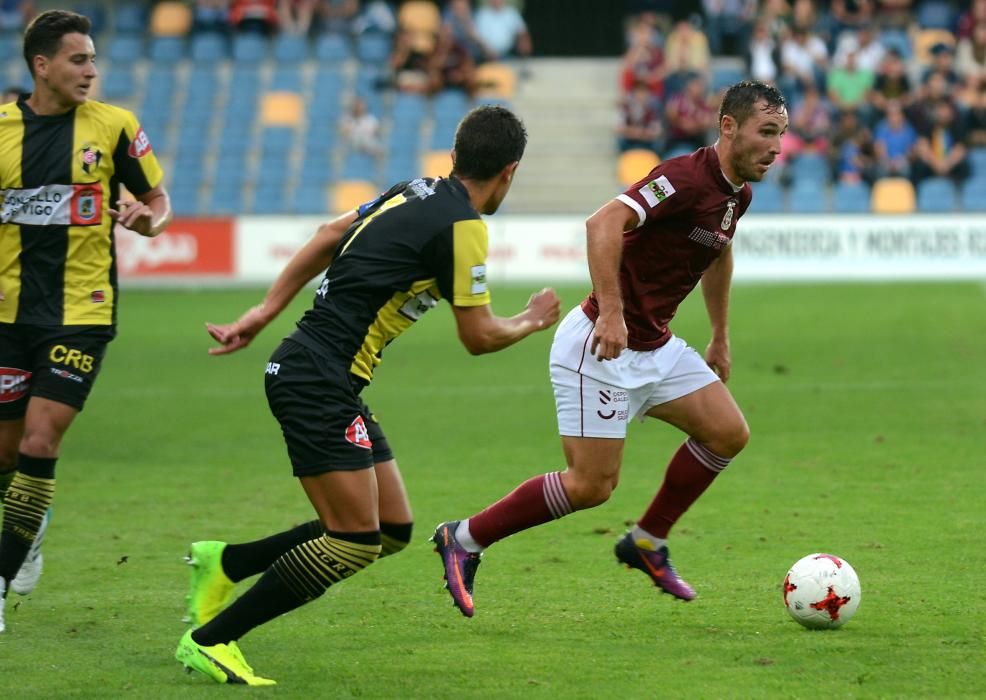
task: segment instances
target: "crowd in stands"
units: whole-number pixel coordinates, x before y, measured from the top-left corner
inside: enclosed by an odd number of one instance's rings
[[[621,84],[623,93],[617,137],[620,150],[648,148],[664,159],[715,140],[715,115],[723,88],[740,78],[750,77],[776,84],[788,99],[790,124],[779,163],[771,171],[784,187],[793,183],[798,172],[820,168],[793,167],[800,161],[822,162],[821,184],[873,184],[881,178],[904,177],[918,188],[925,180],[947,178],[960,189],[973,177],[986,199],[986,84],[986,0],[959,3],[942,0],[703,0],[700,12],[692,12],[699,4],[645,0],[629,3],[636,11],[627,17],[627,46],[622,65]]]

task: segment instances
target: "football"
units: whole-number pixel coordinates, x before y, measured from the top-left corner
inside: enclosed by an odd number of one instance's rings
[[[786,609],[793,619],[805,627],[813,629],[832,629],[840,627],[850,620],[859,606],[861,589],[858,577],[852,566],[840,557],[824,553],[814,553],[801,558],[790,568],[783,582],[783,598]]]

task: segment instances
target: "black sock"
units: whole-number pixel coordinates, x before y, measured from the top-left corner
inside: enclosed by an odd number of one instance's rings
[[[20,453],[18,457],[18,467],[4,497],[4,507],[2,529],[0,533],[0,577],[9,582],[15,577],[24,561],[40,527],[45,514],[52,501],[55,484],[54,477],[56,458],[35,458]]]
[[[353,575],[372,563],[380,554],[380,532],[342,533],[329,532],[295,547],[280,557],[247,592],[212,620],[192,633],[192,640],[205,647],[237,640],[254,628],[321,596],[329,586]]]
[[[398,524],[381,522],[380,525],[382,549],[380,557],[395,554],[407,547],[411,539],[413,527],[413,523],[402,523]]]
[[[288,530],[281,532],[263,539],[247,543],[226,545],[222,554],[222,567],[225,574],[235,583],[248,577],[265,571],[281,556],[302,543],[320,536],[324,531],[322,524],[317,519]]]

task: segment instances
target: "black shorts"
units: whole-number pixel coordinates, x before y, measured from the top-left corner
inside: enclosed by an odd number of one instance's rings
[[[79,326],[47,327],[0,323],[0,421],[24,418],[29,398],[40,397],[60,402],[81,411],[100,370],[107,346],[116,334],[113,326]]]
[[[286,340],[274,352],[265,370],[265,387],[270,410],[280,424],[295,477],[310,476],[332,471],[358,470],[372,467],[376,463],[393,459],[393,455],[381,428],[366,405],[359,396],[360,385],[353,380],[346,366],[336,365],[294,341]]]

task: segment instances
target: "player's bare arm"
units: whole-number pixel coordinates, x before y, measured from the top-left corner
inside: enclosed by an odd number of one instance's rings
[[[532,295],[524,311],[512,317],[500,317],[493,314],[488,304],[470,307],[453,306],[459,337],[462,343],[471,354],[476,355],[494,352],[508,347],[535,332],[547,329],[558,320],[560,313],[560,301],[554,289],[546,288]]]
[[[728,306],[733,267],[732,245],[725,248],[717,260],[711,264],[704,274],[701,283],[703,297],[711,325],[711,339],[705,353],[705,360],[724,383],[728,380],[731,372],[731,360],[728,333]]]
[[[319,227],[315,234],[292,258],[270,288],[260,304],[249,309],[235,323],[218,325],[207,322],[206,327],[211,337],[219,343],[220,347],[209,348],[209,353],[213,355],[229,354],[245,347],[290,303],[304,285],[329,266],[334,256],[338,244],[348,227],[357,219],[355,210]]]
[[[110,216],[124,227],[146,237],[154,237],[163,232],[172,219],[172,212],[169,197],[164,187],[159,185],[141,195],[135,200],[118,200],[116,209],[112,208],[108,209]]]
[[[627,330],[623,314],[623,305],[619,274],[623,243],[623,233],[636,225],[637,214],[628,206],[617,200],[611,200],[589,217],[586,223],[588,264],[592,283],[599,306],[599,315],[596,321],[590,351],[599,361],[617,358],[627,345]]]

